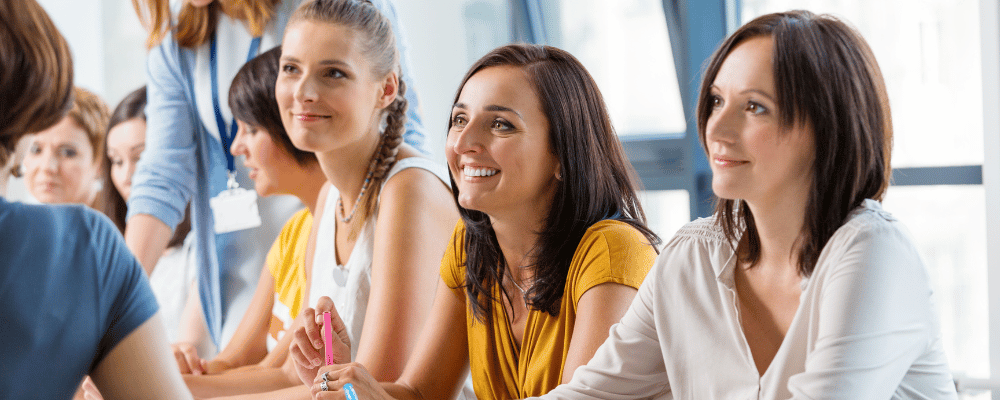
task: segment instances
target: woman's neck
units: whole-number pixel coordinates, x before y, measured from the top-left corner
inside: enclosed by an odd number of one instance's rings
[[[787,193],[781,196],[774,196],[768,201],[757,202],[748,204],[753,215],[754,222],[760,242],[760,256],[757,265],[767,268],[787,269],[798,274],[798,251],[803,244],[800,239],[805,228],[805,216],[808,194],[805,190],[800,190],[801,193]]]
[[[520,215],[495,218],[491,216],[491,225],[494,231],[503,256],[515,280],[520,283],[531,282],[530,269],[519,268],[532,263],[532,252],[536,250],[539,239],[539,233],[543,230],[547,209],[545,213],[529,211]]]
[[[381,141],[379,132],[373,128],[369,133],[359,140],[329,151],[316,154],[322,171],[328,181],[338,190],[345,214],[350,214],[356,205],[355,203],[364,183],[373,155]]]
[[[315,215],[319,195],[326,180],[326,178],[318,163],[310,162],[306,166],[293,175],[285,178],[289,181],[289,186],[294,188],[291,194],[298,198],[307,208],[311,214]]]

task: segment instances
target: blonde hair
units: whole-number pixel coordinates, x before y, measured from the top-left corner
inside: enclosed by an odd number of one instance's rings
[[[43,130],[59,122],[72,104],[72,59],[67,43],[43,9],[34,0],[0,1],[0,100],[0,147],[0,165],[6,165],[18,140],[27,133]]]
[[[68,114],[67,117],[71,119],[84,130],[92,147],[94,160],[99,160],[103,158],[107,127],[110,117],[110,112],[105,102],[95,94],[85,89],[78,87],[74,87],[74,98],[73,105]]]
[[[305,20],[322,22],[347,27],[362,34],[361,52],[372,65],[373,73],[377,76],[383,76],[392,72],[397,73],[398,87],[394,101],[385,108],[386,124],[381,136],[379,146],[371,156],[369,167],[372,172],[368,188],[359,202],[353,206],[361,211],[350,221],[349,238],[356,238],[367,219],[375,213],[378,204],[377,200],[386,175],[395,163],[399,147],[402,143],[408,103],[404,96],[406,88],[400,72],[399,54],[390,21],[369,1],[359,0],[312,0],[302,4],[295,12],[287,25],[291,26],[296,22]]]
[[[261,36],[274,15],[274,9],[283,0],[217,0],[204,7],[195,7],[189,4],[184,4],[179,12],[176,25],[172,23],[168,0],[132,0],[133,5],[143,25],[150,33],[147,39],[147,45],[150,49],[160,44],[167,33],[172,29],[176,29],[174,38],[181,47],[193,48],[209,41],[215,32],[220,13],[225,13],[235,19],[246,21],[252,36]]]

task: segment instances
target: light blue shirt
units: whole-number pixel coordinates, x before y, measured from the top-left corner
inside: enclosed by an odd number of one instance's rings
[[[207,61],[198,54],[208,47],[208,42],[196,49],[180,47],[169,33],[160,45],[150,51],[147,60],[147,132],[146,147],[133,178],[132,192],[128,204],[128,219],[137,214],[148,214],[162,221],[172,229],[182,220],[186,206],[190,200],[195,259],[199,265],[198,282],[202,306],[210,335],[218,347],[222,341],[222,322],[229,316],[227,310],[237,292],[251,294],[256,285],[250,281],[258,275],[268,248],[284,221],[296,211],[295,207],[275,206],[280,200],[260,199],[263,227],[216,235],[209,200],[227,188],[226,157],[221,143],[206,126],[205,121],[214,121],[214,115],[201,115],[198,108],[211,103],[212,98],[198,95],[206,90],[196,90],[196,84],[209,68]],[[409,105],[404,141],[424,152],[425,134],[418,111],[419,106],[404,34],[393,5],[385,0],[374,0],[374,4],[388,17],[396,31],[403,79],[407,85],[406,97]],[[266,30],[278,40],[298,2],[288,0],[278,7],[277,14]],[[238,67],[223,68],[219,67],[220,93],[226,93]],[[221,55],[224,47],[248,46],[251,36],[244,30],[240,30],[245,37],[242,43],[219,43]],[[253,187],[238,162],[237,169],[241,187]],[[265,41],[262,50],[272,47]]]

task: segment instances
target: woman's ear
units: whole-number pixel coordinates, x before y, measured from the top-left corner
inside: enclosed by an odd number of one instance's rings
[[[561,170],[561,164],[557,164],[557,170],[556,168],[555,178],[560,181],[562,181],[563,180]]]
[[[378,108],[384,108],[390,105],[396,99],[399,87],[398,80],[398,75],[396,72],[392,72],[387,74],[383,81],[382,80],[380,95],[378,103]]]

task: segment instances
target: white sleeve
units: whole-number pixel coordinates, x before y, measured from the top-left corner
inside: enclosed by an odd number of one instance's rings
[[[818,308],[818,332],[814,348],[807,357],[805,371],[790,377],[788,388],[794,399],[890,399],[910,367],[928,348],[936,331],[931,302],[931,292],[926,271],[910,239],[895,223],[878,223],[844,239],[831,240],[826,246],[843,246],[844,251],[830,252],[825,271],[817,271],[812,279],[819,279],[821,293]]]
[[[663,358],[656,330],[655,320],[658,308],[663,306],[656,296],[658,276],[661,265],[657,262],[647,276],[632,304],[620,322],[611,327],[609,337],[599,348],[589,363],[576,369],[571,382],[558,386],[540,399],[628,399],[661,398],[669,391]]]

